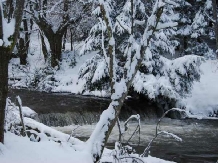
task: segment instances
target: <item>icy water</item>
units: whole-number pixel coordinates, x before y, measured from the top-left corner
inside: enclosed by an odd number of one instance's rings
[[[52,94],[40,92],[24,90],[19,90],[9,89],[9,96],[13,100],[18,94],[21,98],[24,106],[27,106],[39,113],[39,117],[44,124],[51,126],[63,126],[71,124],[83,124],[79,128],[75,130],[74,135],[75,136],[84,140],[88,139],[95,126],[94,123],[98,120],[101,112],[108,106],[109,100],[105,99],[88,97],[71,95],[72,94]],[[182,163],[216,163],[218,159],[218,120],[198,120],[194,119],[176,120],[164,118],[161,124],[161,129],[175,134],[182,138],[183,142],[179,142],[169,137],[158,137],[152,145],[149,153],[153,156]],[[139,146],[137,136],[130,142],[135,148],[138,153],[142,153],[148,143],[154,137],[156,124],[159,111],[152,105],[148,105],[146,101],[127,101],[124,105],[124,110],[121,114],[121,119],[125,120],[129,115],[133,114],[140,113],[143,120],[141,123],[141,128],[140,141]],[[115,127],[109,139],[108,148],[113,148],[115,142],[118,138],[118,128]],[[128,140],[131,134],[135,129],[137,123],[131,122],[129,129],[123,139],[124,144]],[[73,125],[65,127],[55,127],[56,129],[67,133],[72,133],[70,132],[78,126],[76,125]],[[94,125],[86,125],[88,124],[92,124]]]
[[[165,118],[161,124],[161,129],[175,134],[181,138],[182,138],[182,142],[177,141],[171,137],[167,136],[161,136],[156,139],[152,145],[150,151],[151,155],[156,157],[172,161],[183,163],[216,163],[218,160],[218,120],[196,120],[192,119],[180,120],[174,120]],[[129,143],[133,145],[135,149],[138,153],[142,153],[145,148],[154,135],[155,134],[156,120],[152,120],[146,121],[141,122],[141,127],[140,142],[138,146],[138,135],[133,138]],[[93,130],[95,125],[83,125],[78,127],[77,125],[70,125],[72,126],[60,127],[55,127],[56,129],[64,132],[70,134],[73,129],[77,128],[74,132],[74,136],[86,140],[90,135]],[[112,149],[115,141],[119,139],[118,138],[119,132],[117,127],[115,127],[112,132],[107,147]],[[126,142],[132,134],[138,124],[133,122],[129,126],[129,130],[122,139],[125,144]]]

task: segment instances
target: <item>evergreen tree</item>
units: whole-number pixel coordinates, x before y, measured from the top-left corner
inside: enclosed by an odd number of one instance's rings
[[[178,34],[184,27],[179,26],[182,15],[176,10],[182,6],[186,6],[189,4],[182,2],[178,2],[174,7],[170,6],[164,8],[162,15],[156,30],[149,41],[149,47],[146,51],[138,72],[137,72],[132,84],[131,83],[132,90],[142,94],[152,101],[154,101],[159,105],[164,106],[164,109],[169,109],[170,107],[174,107],[179,100],[187,95],[191,90],[193,81],[200,79],[200,72],[199,67],[201,62],[201,58],[194,56],[187,56],[173,60],[166,59],[166,56],[174,56],[176,53],[176,49],[180,42],[178,40]],[[103,47],[98,54],[86,62],[81,68],[79,73],[80,75],[80,80],[85,80],[84,91],[88,91],[103,90],[111,93],[110,76],[107,63],[105,60],[106,56],[104,49],[108,50],[108,34],[103,34],[106,30],[101,31],[102,22],[100,22],[92,28],[90,35],[83,48],[87,50],[95,48],[96,50]],[[131,56],[133,52],[129,48],[130,45],[128,36],[131,31],[131,10],[125,7],[128,3],[123,6],[124,10],[116,6],[114,9],[118,15],[115,19],[112,14],[112,19],[114,26],[114,35],[116,42],[115,50],[118,62],[118,68],[115,70],[118,82],[126,73],[123,67],[127,66],[127,54]],[[145,14],[147,15],[151,14],[151,10],[148,8],[152,6],[152,3],[149,4],[141,2],[141,6],[145,7],[142,9],[134,9],[134,11],[140,11],[135,13],[136,19],[134,29],[136,40],[131,44],[137,44],[138,39],[142,36],[143,26],[145,15],[141,12],[146,11]]]

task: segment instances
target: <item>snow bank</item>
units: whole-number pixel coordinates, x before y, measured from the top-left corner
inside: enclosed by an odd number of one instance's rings
[[[90,163],[92,162],[92,158],[91,154],[84,150],[82,151],[77,151],[68,144],[61,144],[51,141],[33,142],[28,139],[30,138],[24,137],[20,137],[8,132],[8,133],[5,134],[5,145],[0,144],[0,162],[3,163],[31,163],[61,163],[59,162],[66,163]]]
[[[200,66],[203,73],[201,76],[200,82],[194,82],[193,89],[191,95],[185,99],[183,101],[186,107],[186,110],[196,117],[200,118],[213,116],[216,117],[218,116],[217,112],[218,110],[218,64],[217,60],[208,60]]]
[[[5,140],[4,145],[0,143],[0,162],[3,163],[39,163],[57,163],[61,162],[66,163],[92,163],[93,161],[92,152],[90,152],[91,144],[87,142],[80,141],[80,140],[67,134],[63,133],[45,125],[34,120],[35,119],[28,118],[33,112],[30,108],[24,107],[26,109],[23,109],[25,113],[28,117],[24,117],[24,123],[26,128],[26,132],[28,136],[25,137],[19,136],[19,123],[20,119],[18,113],[17,107],[8,99],[8,105],[6,117],[7,130],[10,130],[11,132],[7,131],[5,134]],[[160,163],[169,162],[163,160],[152,157],[140,157],[136,154],[125,154],[119,155],[119,160],[125,160],[126,163],[129,163],[133,161],[132,157],[141,160],[145,162],[154,163]],[[115,162],[118,160],[115,157],[119,151],[106,149],[105,148],[102,158],[101,162]],[[10,128],[8,124],[14,123],[14,129]],[[97,140],[97,136],[93,138]]]
[[[59,162],[66,163],[93,163],[91,153],[86,150],[87,149],[81,150],[76,150],[72,147],[70,143],[56,143],[52,141],[47,141],[33,142],[28,139],[30,138],[24,137],[20,137],[8,132],[5,135],[5,143],[3,146],[0,142],[0,162],[3,163],[15,163],[13,162],[20,163],[39,163],[37,162],[44,163],[61,163]],[[113,159],[112,151],[107,149],[105,149],[103,154],[102,157],[101,162],[112,162],[110,163],[116,162],[114,158]],[[166,161],[154,157],[148,156],[149,157],[141,158],[144,162],[151,163],[170,163],[170,161]],[[133,160],[129,160],[130,163]],[[127,159],[125,159],[125,163]]]

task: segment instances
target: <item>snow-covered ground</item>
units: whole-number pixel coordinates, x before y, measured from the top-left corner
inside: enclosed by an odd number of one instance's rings
[[[200,82],[194,82],[193,89],[190,95],[185,99],[183,101],[185,104],[187,111],[194,115],[194,117],[201,118],[209,117],[212,116],[216,116],[218,113],[218,61],[216,60],[208,60],[200,66],[203,74],[201,76]]]
[[[77,151],[68,144],[61,144],[50,141],[33,142],[28,139],[30,138],[24,137],[20,137],[8,132],[8,133],[5,134],[5,145],[0,144],[0,162],[3,163],[16,163],[14,162],[21,163],[61,163],[59,162],[68,163],[91,163],[92,161],[91,154],[86,151]]]

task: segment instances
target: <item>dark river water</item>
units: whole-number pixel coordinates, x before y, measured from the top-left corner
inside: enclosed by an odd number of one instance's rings
[[[18,95],[20,96],[23,102],[23,106],[27,106],[36,111],[39,115],[40,121],[50,126],[54,126],[58,130],[69,134],[77,125],[81,125],[75,132],[75,136],[85,140],[89,137],[95,126],[94,124],[97,122],[101,112],[107,107],[109,100],[105,99],[80,96],[68,94],[52,94],[33,91],[9,89],[9,95],[12,100]],[[186,119],[180,120],[165,118],[161,124],[161,130],[171,132],[182,138],[182,142],[177,141],[168,136],[162,136],[157,138],[152,145],[150,150],[150,154],[155,157],[161,158],[172,161],[183,163],[216,163],[218,160],[218,120],[208,120]],[[121,120],[125,120],[129,115],[139,113],[142,118],[140,140],[140,144],[138,144],[138,136],[136,136],[128,143],[132,144],[138,153],[142,153],[149,141],[153,138],[155,131],[156,123],[158,119],[158,110],[153,105],[149,104],[145,101],[128,101],[124,104],[124,108],[121,114]],[[117,127],[114,127],[107,146],[109,148],[113,148],[115,142],[118,138],[119,133]],[[131,122],[130,125],[129,130],[122,139],[123,143],[127,141],[137,125],[135,122]]]

